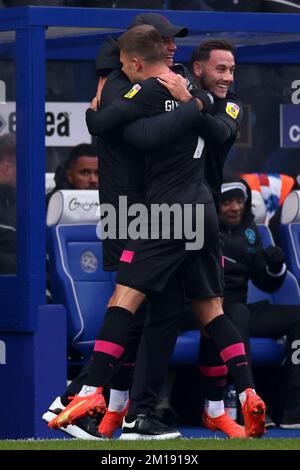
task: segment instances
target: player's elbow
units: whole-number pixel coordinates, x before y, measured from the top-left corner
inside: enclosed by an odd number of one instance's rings
[[[93,110],[89,109],[86,112],[86,123],[88,130],[91,135],[95,136],[98,134],[98,130],[96,124],[94,116],[95,114]]]
[[[89,133],[93,136],[97,136],[98,134],[96,127],[87,124],[88,129]]]
[[[229,134],[228,130],[223,127],[218,128],[212,137],[213,142],[218,145],[224,144],[229,138],[230,136],[230,132]]]

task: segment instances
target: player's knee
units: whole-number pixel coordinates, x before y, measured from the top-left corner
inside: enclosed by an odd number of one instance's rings
[[[215,297],[217,298],[212,298],[194,302],[194,309],[196,313],[199,323],[204,327],[211,321],[218,316],[223,314],[222,302],[220,297]]]
[[[139,291],[122,285],[117,284],[114,292],[108,303],[108,307],[121,307],[126,309],[134,314],[145,298],[145,295]]]

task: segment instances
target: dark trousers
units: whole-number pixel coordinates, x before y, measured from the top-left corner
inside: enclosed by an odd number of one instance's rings
[[[284,388],[283,407],[291,409],[299,405],[300,395],[300,306],[282,305],[275,305],[271,304],[267,301],[263,301],[246,305],[241,303],[224,301],[224,311],[239,330],[245,342],[247,352],[249,352],[249,337],[264,337],[279,338],[286,335],[286,358],[282,365],[284,377],[283,380]]]
[[[153,411],[157,396],[160,391],[168,371],[172,354],[180,328],[184,307],[184,297],[181,279],[177,273],[172,276],[165,290],[161,293],[150,293],[147,302],[135,314],[124,353],[112,374],[109,381],[110,387],[119,390],[125,390],[131,388],[129,414],[143,414]],[[86,382],[86,378],[89,372],[90,362],[89,360],[79,374],[69,386],[64,396],[71,396],[76,394]],[[126,365],[135,363],[135,369]]]
[[[146,324],[139,347],[130,397],[129,415],[141,414],[145,414],[153,411],[156,403],[157,396],[160,391],[168,371],[173,350],[180,330],[180,326],[184,309],[184,299],[181,278],[175,274],[171,279],[166,289],[161,293],[152,293],[149,297],[149,310]]]

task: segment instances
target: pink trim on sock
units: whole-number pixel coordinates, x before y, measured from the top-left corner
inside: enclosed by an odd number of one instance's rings
[[[225,259],[223,255],[221,258],[222,269],[223,268],[224,268],[225,263]]]
[[[122,255],[121,253],[120,261],[128,263],[131,263],[133,259],[135,252],[128,250],[123,250]]]
[[[124,351],[124,347],[112,342],[100,340],[96,340],[95,343],[94,348],[94,352],[100,352],[111,355],[112,356],[118,359],[122,354]]]
[[[134,368],[135,367],[135,363],[125,363],[124,362],[123,367]]]
[[[205,376],[211,377],[215,377],[227,375],[227,372],[228,370],[226,365],[216,366],[201,366],[200,364],[199,368],[201,373]]]
[[[241,343],[236,343],[229,346],[223,349],[220,353],[220,355],[223,361],[226,362],[231,359],[235,357],[245,355],[245,352],[244,343],[240,342]]]
[[[246,361],[242,362],[236,364],[237,367],[245,365],[248,365],[248,362]]]

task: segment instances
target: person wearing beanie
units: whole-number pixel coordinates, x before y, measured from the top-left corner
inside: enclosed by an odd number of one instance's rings
[[[116,363],[120,352],[124,351],[124,343],[127,338],[130,324],[130,314],[134,314],[148,291],[162,292],[170,277],[179,266],[183,269],[186,292],[193,300],[196,314],[203,324],[208,335],[212,337],[219,351],[237,382],[237,386],[242,396],[246,435],[253,437],[261,435],[264,431],[265,404],[252,389],[252,381],[245,355],[244,347],[236,330],[223,313],[220,298],[222,290],[222,282],[217,218],[213,200],[204,180],[204,158],[201,158],[205,142],[194,132],[189,131],[184,137],[181,147],[176,148],[176,138],[172,146],[166,147],[160,159],[155,152],[147,154],[147,172],[152,190],[148,195],[149,203],[205,204],[205,249],[198,245],[191,254],[186,246],[184,237],[179,244],[174,242],[173,237],[160,239],[152,238],[148,239],[130,240],[121,256],[118,272],[116,289],[110,301],[103,326],[96,340],[91,369],[84,386],[79,394],[54,421],[48,424],[52,427],[60,427],[65,424],[74,422],[89,410],[101,410],[105,405],[102,395],[102,390],[110,371],[108,366]],[[166,104],[173,99],[155,77],[170,73],[163,59],[163,44],[157,31],[152,26],[144,25],[131,29],[119,39],[120,56],[124,71],[132,83],[143,82],[125,94],[121,100],[101,112],[87,111],[87,120],[90,132],[105,138],[105,133],[135,117],[144,116],[145,108],[143,102],[149,103],[149,116],[164,113]],[[145,427],[142,433],[142,422],[146,420],[144,415],[130,415],[131,405],[123,423],[123,433],[121,437],[125,439],[145,438],[150,436],[150,428]],[[159,437],[153,428],[150,438],[159,438],[176,437],[176,433],[170,431]],[[174,179],[176,184],[168,184]],[[238,110],[230,112],[236,115]]]
[[[246,181],[234,179],[223,183],[220,198],[220,224],[223,241],[224,269],[224,311],[240,332],[245,343],[248,360],[250,357],[249,337],[265,337],[280,338],[286,335],[286,360],[282,363],[283,384],[280,419],[280,426],[284,428],[300,428],[300,364],[293,360],[294,342],[300,336],[300,311],[299,306],[286,305],[275,305],[266,300],[247,304],[248,283],[249,279],[260,289],[267,292],[273,292],[282,286],[287,271],[282,250],[277,246],[271,245],[263,249],[261,238],[251,210],[251,191]],[[217,353],[213,362],[213,352],[205,350],[205,337],[200,345],[200,363],[203,367],[208,364],[220,372],[213,377],[206,375],[206,416],[211,415],[210,419],[205,418],[209,428],[222,429],[222,413],[224,409],[223,399],[226,388],[227,371]]]

